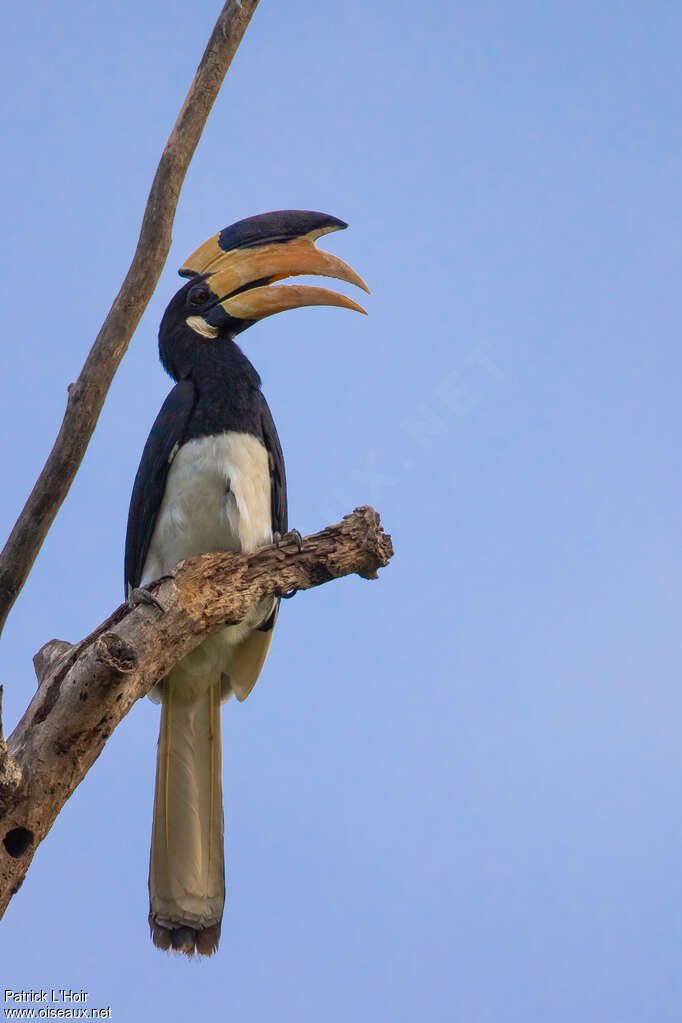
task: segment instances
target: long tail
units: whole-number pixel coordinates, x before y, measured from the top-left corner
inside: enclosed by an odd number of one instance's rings
[[[158,750],[149,882],[150,898],[150,927],[154,944],[161,949],[171,948],[188,954],[210,955],[217,949],[225,896],[223,832],[220,683],[213,685],[197,697],[187,699],[170,676],[163,684],[161,724]]]

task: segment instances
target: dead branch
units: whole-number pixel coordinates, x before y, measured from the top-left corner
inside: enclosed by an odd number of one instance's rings
[[[130,268],[96,339],[77,381],[70,387],[65,415],[54,446],[0,556],[0,633],[11,608],[26,580],[37,555],[80,465],[95,427],[111,382],[160,277],[170,248],[172,226],[182,183],[216,96],[259,0],[227,0],[220,14],[181,110],[162,154],[146,205],[138,243]]]
[[[249,555],[208,554],[180,562],[172,576],[151,586],[164,611],[145,604],[132,610],[122,604],[93,633],[74,646],[59,640],[50,641],[34,658],[39,685],[28,709],[5,745],[0,734],[0,917],[21,885],[39,843],[45,838],[60,810],[100,754],[108,737],[134,704],[168,673],[175,663],[218,626],[240,622],[251,603],[267,595],[285,596],[352,573],[375,579],[378,568],[386,565],[393,552],[390,536],[383,533],[377,512],[362,506],[338,523],[305,538],[300,553],[294,543],[268,547]]]

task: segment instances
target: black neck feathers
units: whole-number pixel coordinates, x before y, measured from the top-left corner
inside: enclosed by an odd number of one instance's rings
[[[260,390],[260,378],[256,370],[235,342],[230,337],[203,338],[189,328],[177,331],[171,341],[160,334],[159,343],[161,359],[165,369],[175,380],[190,379],[194,385],[195,403],[185,440],[232,431],[261,435],[262,396]]]

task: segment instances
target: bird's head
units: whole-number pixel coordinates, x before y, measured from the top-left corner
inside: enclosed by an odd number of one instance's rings
[[[161,359],[168,372],[177,379],[184,374],[186,364],[197,347],[228,341],[259,320],[278,312],[308,305],[332,305],[365,313],[364,309],[346,296],[324,288],[305,285],[275,285],[281,279],[301,275],[317,275],[331,277],[353,284],[369,292],[363,280],[342,260],[317,248],[315,243],[322,235],[346,228],[347,224],[332,216],[318,212],[289,210],[267,213],[241,220],[208,239],[189,258],[180,269],[180,275],[189,279],[170,302],[161,321],[159,340]]]

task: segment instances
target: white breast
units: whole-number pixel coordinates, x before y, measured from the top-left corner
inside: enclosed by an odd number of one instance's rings
[[[191,440],[180,448],[171,463],[165,489],[144,567],[142,581],[148,582],[168,572],[183,558],[208,551],[250,551],[272,541],[270,480],[267,451],[262,443],[250,434],[229,432],[222,435]]]

